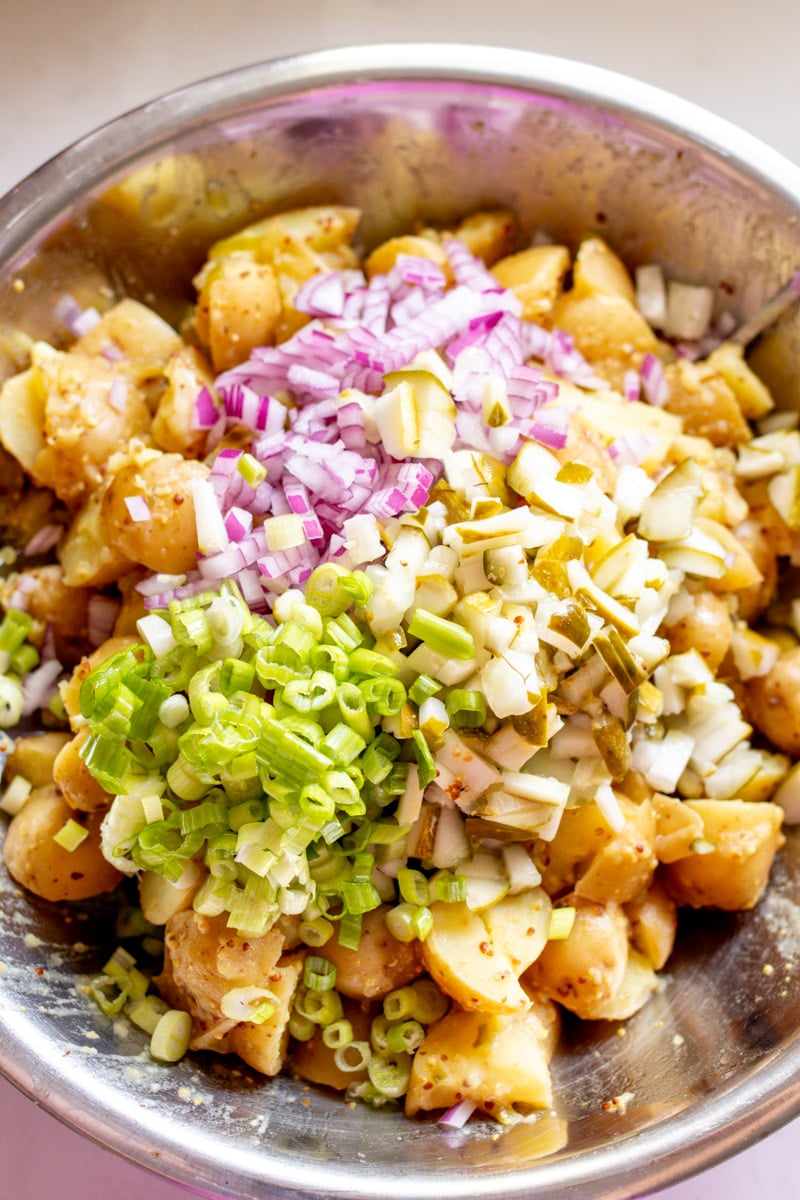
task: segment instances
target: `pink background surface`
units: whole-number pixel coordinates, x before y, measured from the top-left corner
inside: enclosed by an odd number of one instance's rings
[[[286,6],[275,0],[136,0],[132,3],[85,0],[67,6],[62,0],[0,0],[0,87],[4,101],[0,123],[0,193],[55,152],[107,119],[172,88],[255,60],[327,46],[379,41],[450,40],[513,46],[571,57],[640,77],[718,112],[800,162],[800,124],[797,120],[797,48],[800,43],[800,6],[796,0],[761,0],[756,8],[743,0],[670,0],[668,7],[644,5],[638,0],[563,0],[549,6],[529,0],[402,0],[294,0]],[[89,1144],[0,1080],[0,1197],[9,1200],[97,1200],[179,1200],[189,1194]],[[773,1200],[796,1200],[800,1193],[796,1163],[800,1122],[796,1122],[728,1162],[659,1194],[659,1200],[750,1200],[759,1193]]]

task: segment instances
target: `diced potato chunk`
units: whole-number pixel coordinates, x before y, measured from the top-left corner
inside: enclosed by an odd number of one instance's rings
[[[364,915],[361,937],[358,948],[354,950],[340,945],[335,934],[317,953],[334,964],[337,970],[336,988],[344,995],[360,999],[380,999],[393,990],[411,982],[421,974],[423,969],[418,942],[403,943],[391,935],[384,921],[389,906],[382,906]]]
[[[516,220],[514,214],[508,209],[482,210],[459,221],[454,231],[454,235],[465,244],[472,254],[481,259],[488,266],[492,266],[496,261],[510,252],[513,247],[516,235]]]
[[[32,586],[27,599],[27,609],[30,616],[43,627],[50,626],[54,639],[56,655],[63,665],[71,667],[92,647],[89,637],[89,604],[92,594],[86,589],[69,586],[62,568],[56,564],[48,564],[24,571],[20,579]]]
[[[152,571],[180,574],[197,567],[198,544],[192,486],[193,479],[206,479],[210,470],[205,464],[173,454],[153,454],[139,462],[130,462],[116,473],[103,498],[102,515],[108,543],[132,562],[140,563]],[[128,501],[145,503],[147,516],[137,520],[129,507]]]
[[[106,489],[105,484],[93,491],[76,513],[58,548],[58,556],[63,568],[65,582],[71,587],[101,587],[119,580],[132,569],[131,560],[109,544],[102,514],[103,499]]]
[[[443,270],[447,278],[452,278],[447,256],[439,243],[431,238],[417,235],[404,235],[391,238],[377,246],[365,260],[364,269],[368,278],[389,273],[394,266],[399,255],[406,255],[423,258],[433,262]]]
[[[94,357],[100,356],[107,352],[120,352],[127,359],[143,361],[153,364],[163,364],[182,347],[182,340],[172,327],[150,308],[130,298],[125,298],[105,313],[97,323],[76,342],[72,350],[78,353]]]
[[[283,935],[275,929],[260,937],[243,937],[227,927],[227,914],[212,919],[189,909],[172,915],[166,926],[164,970],[156,981],[159,990],[171,1006],[190,1011],[196,1036],[224,1020],[220,1006],[223,996],[234,986],[257,986],[272,989],[270,980],[279,958],[283,944]]]
[[[543,886],[552,896],[574,889],[575,894],[600,903],[610,900],[624,902],[631,899],[650,883],[656,864],[655,850],[656,822],[651,803],[646,799],[637,804],[620,794],[618,800],[627,823],[618,833],[613,830],[597,805],[592,803],[565,810],[556,837],[549,843],[540,843],[537,850],[537,859],[543,874]]]
[[[33,368],[29,369],[6,380],[0,391],[0,440],[4,446],[28,472],[32,472],[38,456],[44,447],[44,431],[45,393]]]
[[[308,1081],[342,1091],[366,1079],[368,1075],[366,1067],[356,1071],[343,1071],[336,1065],[334,1049],[324,1044],[321,1028],[316,1027],[314,1036],[307,1041],[299,1043],[292,1052],[289,1066],[292,1073]],[[370,1042],[371,1026],[375,1010],[363,1006],[346,996],[343,1000],[343,1017],[351,1023],[354,1040]]]
[[[751,679],[747,685],[745,703],[747,715],[759,729],[778,748],[793,756],[800,756],[800,646],[782,652],[775,664],[767,674]]]
[[[574,904],[576,910],[574,924],[568,938],[549,941],[541,955],[525,975],[525,982],[537,988],[581,1017],[590,1019],[599,1006],[610,1000],[621,987],[628,958],[628,921],[621,906],[613,901],[603,905],[577,897],[570,897],[567,902]]]
[[[247,255],[240,258],[233,256],[222,261],[218,269],[210,275],[199,294],[196,318],[198,333],[201,339],[209,348],[214,369],[219,372],[230,368],[246,360],[255,347],[273,344],[281,316],[281,295],[274,271],[269,264],[254,263]]]
[[[630,936],[633,947],[641,953],[654,970],[660,970],[665,964],[673,949],[677,927],[676,904],[658,878],[647,889],[624,906],[630,925]]]
[[[52,783],[53,765],[59,752],[66,743],[70,741],[70,735],[62,732],[50,732],[16,738],[13,750],[6,759],[3,778],[7,781],[18,775],[26,779],[35,789]]]
[[[43,343],[35,343],[32,352],[33,367],[36,374],[36,386],[45,394],[42,432],[44,443],[32,464],[31,473],[36,481],[51,488],[62,500],[71,505],[80,503],[105,477],[108,459],[132,438],[150,432],[150,411],[132,380],[120,372],[116,364],[74,352],[62,353]],[[117,402],[112,390],[116,383],[124,393]]]
[[[303,971],[304,954],[286,955],[269,974],[267,986],[277,1001],[275,1011],[269,1019],[259,1025],[243,1021],[230,1032],[230,1048],[250,1066],[268,1076],[276,1076],[283,1067],[289,1040],[289,1023],[294,995]]]
[[[734,395],[744,416],[749,420],[756,420],[770,412],[774,407],[774,401],[768,389],[758,376],[753,372],[745,360],[743,348],[736,344],[728,342],[717,347],[708,357],[706,361],[709,367],[723,378]]]
[[[520,976],[538,957],[547,941],[552,904],[544,888],[532,888],[513,895],[508,895],[484,911],[482,916],[494,950],[507,955],[516,974]]]
[[[776,805],[768,802],[756,803],[737,800],[697,800],[684,803],[701,818],[703,828],[702,837],[716,847],[711,853],[693,853],[666,866],[664,879],[670,892],[678,903],[696,907],[712,907],[730,911],[749,909],[755,905],[765,889],[775,854],[785,840],[781,830],[783,811]]]
[[[167,382],[167,389],[161,398],[152,425],[152,432],[155,445],[163,451],[179,453],[188,458],[200,458],[205,454],[208,437],[207,430],[194,428],[194,414],[196,397],[203,387],[212,388],[213,376],[207,362],[195,347],[184,346],[169,359],[164,369],[164,377]]]
[[[504,1107],[526,1114],[534,1110],[551,1108],[552,1103],[547,1024],[535,1006],[524,1012],[489,1015],[485,1013],[454,1010],[430,1028],[413,1061],[411,1079],[406,1101],[406,1115],[448,1107],[464,1099],[472,1100],[487,1113],[496,1113]]]
[[[570,254],[565,246],[545,245],[530,248],[503,258],[492,266],[492,271],[501,286],[513,290],[522,305],[522,315],[525,319],[540,322],[548,315],[561,292],[563,282],[570,265]]]
[[[707,590],[691,595],[691,608],[677,621],[667,626],[666,631],[673,654],[681,654],[695,647],[713,672],[716,673],[730,648],[733,627],[727,602]]]
[[[517,972],[508,953],[500,946],[494,946],[486,923],[479,914],[471,911],[464,902],[452,903],[435,902],[431,907],[435,925],[423,944],[423,958],[428,971],[444,992],[452,997],[463,1009],[499,1013],[510,1012],[529,1007],[529,1001],[518,981]]]
[[[658,354],[658,343],[653,332],[641,316],[633,303],[621,296],[595,291],[582,295],[570,290],[558,300],[552,312],[552,325],[574,336],[576,346],[599,374],[615,387],[621,387],[625,370],[638,366],[646,353]]]
[[[632,305],[636,305],[636,296],[634,284],[628,271],[621,259],[613,252],[604,240],[598,237],[590,237],[583,240],[580,244],[573,269],[573,289],[576,295],[584,295],[594,293],[620,297]]]
[[[658,986],[658,977],[647,959],[632,948],[629,952],[622,980],[615,994],[608,1000],[596,1006],[592,1012],[587,1011],[583,1014],[585,1018],[620,1021],[627,1020],[643,1007]]]
[[[89,737],[88,726],[79,731],[74,738],[67,742],[60,751],[53,765],[53,781],[71,808],[84,811],[106,810],[113,799],[101,786],[90,772],[79,752]]]
[[[665,372],[669,390],[669,395],[665,406],[668,411],[683,418],[686,433],[707,438],[717,447],[749,441],[751,432],[733,393],[724,379],[702,363],[695,363],[684,358],[666,367]]]
[[[656,828],[655,849],[658,860],[663,863],[671,863],[692,853],[691,846],[696,839],[702,837],[703,829],[702,817],[684,801],[657,792],[652,799],[656,818]]]
[[[17,882],[38,896],[53,902],[81,900],[113,890],[123,876],[103,857],[100,847],[100,812],[77,816],[54,786],[50,785],[33,791],[18,814],[11,821],[5,839],[3,850],[8,871]],[[70,819],[79,821],[88,831],[88,836],[71,852],[53,839]]]
[[[237,251],[244,251],[261,254],[264,244],[272,245],[278,240],[285,238],[307,245],[315,251],[332,251],[350,243],[360,218],[360,210],[350,207],[330,205],[319,205],[289,210],[250,225],[213,245],[209,253],[209,260],[217,260]]]

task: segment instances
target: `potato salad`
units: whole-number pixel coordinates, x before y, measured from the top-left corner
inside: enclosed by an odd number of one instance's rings
[[[265,1077],[284,1072],[376,1107],[390,1104],[461,1126],[474,1114],[506,1124],[558,1106],[549,1070],[564,1020],[624,1022],[663,989],[680,907],[748,910],[763,896],[786,821],[800,820],[800,604],[776,581],[800,556],[800,430],[749,367],[721,293],[674,278],[658,263],[628,268],[604,240],[589,235],[574,249],[522,233],[511,211],[479,211],[446,228],[424,226],[365,250],[354,208],[321,205],[272,215],[211,245],[180,330],[133,298],[108,299],[104,312],[61,297],[59,345],[21,338],[24,360],[0,390],[5,576],[0,587],[0,721],[8,732],[1,807],[10,817],[3,848],[8,873],[25,889],[54,904],[115,892],[124,898],[117,950],[85,989],[106,1016],[140,1026],[161,1062],[198,1050],[238,1056]]]

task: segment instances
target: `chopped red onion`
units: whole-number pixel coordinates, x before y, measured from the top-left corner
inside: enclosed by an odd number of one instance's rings
[[[90,597],[88,605],[88,637],[93,646],[99,646],[111,636],[120,606],[120,602],[111,597],[100,594],[95,594]]]
[[[455,238],[446,238],[441,242],[457,284],[461,284],[478,291],[490,291],[499,289],[498,282],[486,267],[482,260],[471,253],[464,243]]]
[[[39,529],[27,542],[23,550],[23,556],[29,557],[46,553],[56,545],[63,531],[63,527],[55,524],[47,524]]]
[[[55,691],[57,681],[62,672],[62,665],[57,659],[51,659],[42,664],[23,678],[22,685],[24,702],[22,716],[29,716],[41,709],[45,708]]]
[[[65,292],[56,302],[53,310],[55,318],[73,332],[74,322],[79,318],[82,311],[81,307],[71,294]]]
[[[251,533],[253,522],[253,514],[242,508],[235,506],[230,509],[225,517],[225,525],[227,534],[233,542],[239,542]]]
[[[66,326],[76,337],[80,337],[89,332],[101,319],[99,312],[93,307],[82,308],[71,294],[65,293],[59,298],[54,307],[54,314],[57,320]]]
[[[478,1107],[477,1103],[470,1099],[464,1099],[446,1111],[439,1119],[438,1123],[453,1128],[462,1128],[466,1123]]]
[[[655,355],[649,352],[644,357],[640,370],[642,387],[646,398],[649,403],[656,406],[663,407],[669,396],[669,389],[661,360]]]
[[[151,519],[151,510],[145,497],[136,495],[134,496],[125,497],[125,504],[132,521],[137,522],[143,522]]]
[[[135,584],[136,592],[144,596],[150,596],[165,592],[171,589],[183,586],[186,581],[185,575],[169,575],[161,573],[149,576]]]
[[[569,412],[564,408],[544,408],[537,410],[530,428],[531,434],[535,440],[552,449],[562,449],[567,444],[569,429]]]
[[[90,306],[82,310],[78,317],[72,322],[71,329],[74,334],[78,337],[82,337],[97,325],[101,319],[101,315],[95,308]]]
[[[305,400],[315,400],[333,398],[339,394],[339,380],[332,374],[300,364],[294,363],[289,368],[287,374],[287,383],[301,403]]]
[[[366,511],[378,517],[387,517],[396,516],[403,512],[414,512],[427,503],[434,477],[419,461],[407,463],[393,463],[387,466],[382,474],[379,485],[369,499],[365,507]]]
[[[220,416],[220,412],[208,387],[203,386],[200,390],[195,401],[192,422],[192,429],[212,429],[216,424]]]
[[[339,272],[334,271],[320,273],[313,276],[300,287],[292,302],[296,310],[312,316],[327,317],[341,317],[343,312],[345,303],[345,287]]]
[[[162,592],[157,592],[145,595],[144,605],[147,610],[167,608],[171,600],[180,600],[192,598],[209,589],[208,580],[201,576],[187,580],[185,584],[167,589]]]
[[[629,369],[624,372],[623,381],[623,395],[627,402],[635,402],[639,400],[641,389],[641,379],[638,372],[633,369]]]
[[[100,352],[103,358],[110,362],[117,362],[124,361],[125,355],[119,346],[114,341],[108,341],[102,348]]]
[[[426,288],[440,290],[444,289],[447,281],[444,273],[437,263],[422,256],[402,254],[397,255],[395,262],[387,277],[387,283],[391,291],[395,291],[398,285],[403,283],[417,285]],[[492,286],[496,287],[498,283],[494,280]]]

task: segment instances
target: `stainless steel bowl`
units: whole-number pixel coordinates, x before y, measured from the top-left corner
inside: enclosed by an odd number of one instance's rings
[[[630,79],[576,63],[521,52],[463,46],[397,45],[328,51],[252,67],[167,95],[92,134],[48,163],[0,202],[0,346],[13,328],[54,338],[53,299],[67,288],[86,303],[105,288],[138,296],[173,316],[188,294],[187,283],[210,240],[259,215],[299,202],[335,200],[361,205],[368,244],[423,219],[441,221],[491,203],[513,206],[527,230],[542,228],[573,245],[586,230],[600,231],[634,264],[659,260],[680,278],[711,283],[739,317],[746,316],[800,265],[800,171],[755,139],[692,105]],[[703,914],[685,921],[664,991],[627,1025],[569,1026],[555,1068],[558,1114],[504,1132],[482,1124],[456,1131],[357,1108],[287,1079],[265,1081],[230,1061],[199,1056],[167,1069],[148,1060],[142,1037],[101,1017],[78,989],[113,945],[113,914],[105,903],[68,911],[29,900],[0,869],[0,1070],[45,1108],[89,1138],[173,1180],[225,1197],[545,1198],[617,1200],[664,1186],[745,1147],[800,1112],[800,842],[792,835],[776,866],[769,894],[753,913]],[[800,320],[784,317],[757,348],[758,366],[786,404],[800,405]],[[612,1097],[632,1093],[625,1110],[603,1107]]]

